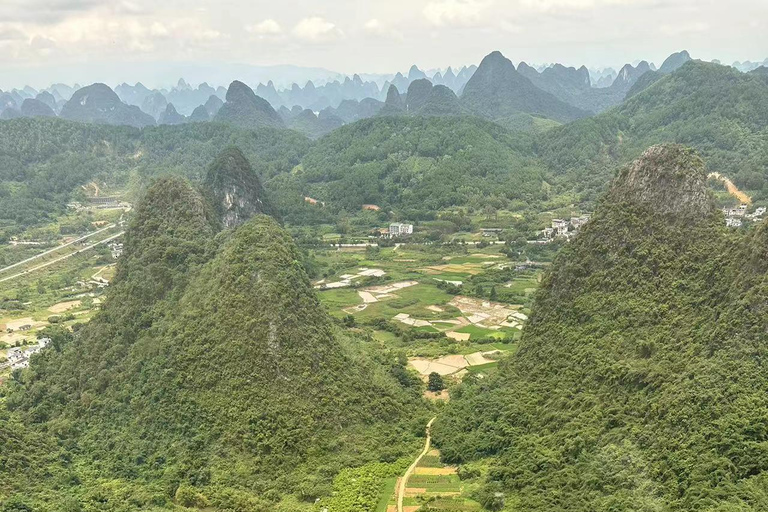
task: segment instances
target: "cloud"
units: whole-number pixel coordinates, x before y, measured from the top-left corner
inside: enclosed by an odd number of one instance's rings
[[[492,0],[435,0],[428,3],[424,8],[423,13],[426,18],[432,25],[439,26],[474,26],[479,24],[482,20],[484,12],[493,4]]]
[[[162,38],[167,38],[170,34],[169,29],[162,23],[158,22],[154,22],[150,27],[150,33],[153,37]]]
[[[283,30],[280,24],[276,21],[272,19],[266,19],[258,23],[246,26],[246,31],[257,36],[273,36],[281,34]]]
[[[55,22],[71,15],[85,12],[100,6],[100,0],[0,0],[0,19],[11,21],[20,21],[27,22],[48,23]]]
[[[499,25],[502,31],[512,34],[516,34],[521,32],[523,28],[522,26],[514,23],[507,20],[502,20]]]
[[[520,0],[520,6],[525,9],[542,12],[547,12],[559,10],[587,10],[600,7],[621,6],[627,6],[635,4],[650,3],[657,0]]]
[[[27,36],[20,30],[14,27],[8,26],[4,26],[0,24],[0,43],[3,42],[26,40]]]
[[[343,32],[333,23],[321,17],[309,17],[301,20],[294,28],[292,32],[298,38],[303,40],[316,42],[331,41],[343,37]]]
[[[365,23],[364,28],[368,31],[376,33],[380,32],[383,28],[383,26],[381,22],[377,19],[371,19]]]
[[[377,19],[369,19],[363,26],[366,33],[374,36],[391,38],[402,41],[404,38],[403,34],[398,30],[390,27],[384,24]]]
[[[698,21],[700,22],[687,22],[661,26],[661,32],[666,35],[671,36],[676,36],[684,34],[700,33],[708,31],[711,26],[707,23]]]

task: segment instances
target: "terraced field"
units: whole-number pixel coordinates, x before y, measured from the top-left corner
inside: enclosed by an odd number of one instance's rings
[[[480,504],[467,497],[469,489],[467,485],[460,480],[455,467],[443,465],[440,461],[440,455],[438,450],[432,448],[421,460],[406,483],[405,493],[403,501],[403,512],[452,511],[482,511]],[[397,512],[397,505],[393,486],[386,502],[382,500],[376,512]]]

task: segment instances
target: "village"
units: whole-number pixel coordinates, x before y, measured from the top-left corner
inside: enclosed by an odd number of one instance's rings
[[[7,361],[3,363],[0,363],[0,372],[9,368],[11,371],[29,367],[31,356],[38,353],[49,345],[51,339],[47,337],[42,337],[37,340],[37,344],[26,348],[14,347],[7,350],[6,357]]]
[[[722,209],[725,219],[726,226],[734,228],[740,228],[747,221],[755,223],[761,222],[766,212],[766,207],[757,207],[752,213],[748,213],[748,204],[743,203],[736,207],[726,207]]]

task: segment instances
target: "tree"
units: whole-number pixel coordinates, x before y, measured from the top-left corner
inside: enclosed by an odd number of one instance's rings
[[[349,314],[344,317],[342,321],[345,327],[353,327],[356,325],[356,321],[355,317],[351,314]]]
[[[491,301],[496,301],[498,298],[497,292],[495,286],[492,286],[490,291],[490,295],[489,297]]]
[[[428,385],[427,387],[429,391],[437,393],[441,391],[445,388],[444,382],[442,376],[436,372],[429,373],[428,381]]]

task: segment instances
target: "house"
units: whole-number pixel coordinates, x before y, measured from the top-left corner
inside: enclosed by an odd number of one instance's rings
[[[736,208],[723,208],[723,212],[726,217],[742,217],[746,216],[747,206],[746,204],[742,204]]]
[[[569,222],[565,220],[561,219],[552,219],[552,229],[554,230],[555,236],[567,236],[569,227]]]
[[[13,363],[23,359],[23,355],[21,349],[19,348],[12,348],[10,349],[9,349],[6,356],[9,362]]]
[[[752,214],[748,214],[744,217],[753,220],[753,222],[758,222],[763,219],[762,218],[763,216],[766,212],[766,207],[758,207]]]
[[[114,197],[91,197],[87,199],[89,204],[97,206],[110,207],[119,206],[119,200]]]
[[[742,220],[738,218],[732,217],[726,217],[726,226],[729,227],[737,228],[742,226]]]
[[[503,229],[499,228],[481,228],[481,232],[483,237],[499,236],[498,235],[503,231]]]
[[[380,209],[381,208],[377,205],[373,204],[363,204],[362,206],[362,210],[373,211],[379,211]]]
[[[406,235],[409,235],[413,233],[413,224],[397,223],[392,223],[389,227],[389,236],[394,237]]]
[[[575,230],[581,229],[580,228],[589,221],[590,217],[590,215],[581,215],[583,216],[576,217],[572,217],[570,221],[570,225]]]
[[[114,242],[109,244],[109,248],[110,248],[113,259],[117,259],[122,255],[124,246],[123,247],[123,243]]]

